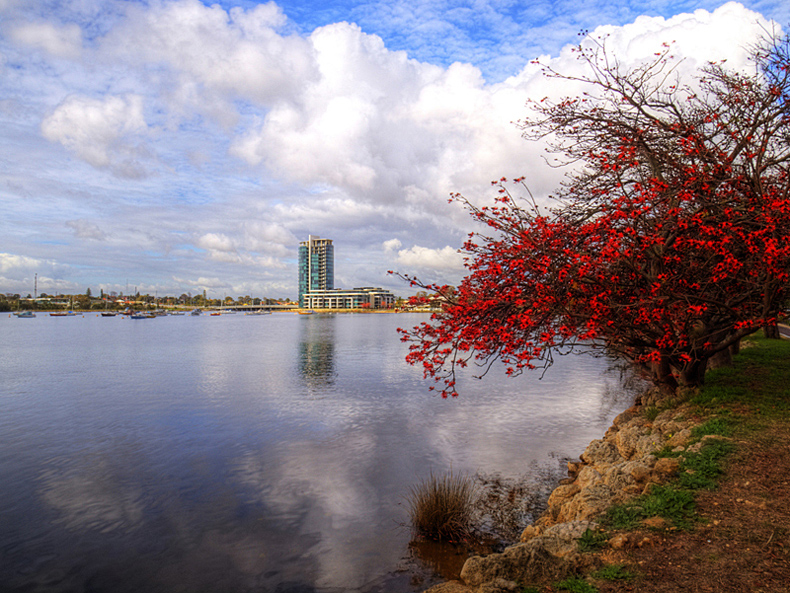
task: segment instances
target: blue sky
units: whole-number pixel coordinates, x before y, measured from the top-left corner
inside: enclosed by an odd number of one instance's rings
[[[524,116],[527,99],[576,89],[555,89],[530,62],[535,57],[566,72],[578,67],[568,50],[580,30],[610,34],[611,48],[625,65],[648,57],[665,41],[674,41],[689,73],[709,59],[727,58],[734,68],[744,64],[744,48],[769,26],[790,24],[790,6],[783,0],[762,0],[738,3],[667,1],[514,2],[509,0],[348,2],[151,0],[0,0],[0,292],[31,293],[36,273],[40,292],[128,291],[168,294],[207,292],[212,295],[295,297],[297,244],[311,233],[335,240],[337,287],[379,285],[407,295],[409,289],[385,274],[390,268],[438,281],[457,282],[464,270],[457,250],[472,227],[466,215],[446,199],[455,190],[482,202],[490,197],[490,179],[524,175],[541,200],[559,183],[562,173],[544,166],[541,146],[522,140],[513,122]]]

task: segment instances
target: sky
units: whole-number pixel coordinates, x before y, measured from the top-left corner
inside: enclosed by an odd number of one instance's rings
[[[36,277],[38,293],[131,292],[166,295],[297,297],[297,245],[311,234],[334,240],[336,287],[380,286],[404,297],[414,291],[387,270],[416,275],[426,281],[458,284],[464,272],[460,247],[474,225],[465,211],[447,198],[455,191],[480,204],[492,199],[491,179],[523,177],[541,203],[558,186],[565,171],[547,166],[541,143],[524,140],[516,122],[527,116],[527,100],[583,92],[544,77],[534,59],[568,74],[581,68],[571,51],[581,32],[607,36],[607,46],[624,66],[650,59],[667,41],[682,64],[678,72],[693,73],[709,60],[726,59],[733,69],[746,68],[746,48],[766,31],[790,25],[790,3],[784,0],[730,2],[671,0],[535,0],[347,0],[258,2],[251,0],[0,0],[0,292],[32,294]]]

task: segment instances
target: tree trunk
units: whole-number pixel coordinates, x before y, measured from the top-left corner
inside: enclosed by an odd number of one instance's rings
[[[673,393],[677,390],[678,382],[673,374],[669,359],[667,356],[662,355],[660,361],[653,363],[652,368],[652,379],[653,383],[666,393]]]
[[[733,366],[732,351],[732,346],[715,354],[708,359],[707,369],[714,369],[724,367],[729,367]]]
[[[708,359],[706,358],[701,360],[694,360],[685,365],[680,374],[680,384],[685,387],[698,387],[704,384],[704,378],[708,363]]]
[[[777,322],[772,323],[768,324],[763,327],[764,336],[769,339],[779,339],[781,338],[778,327]]]

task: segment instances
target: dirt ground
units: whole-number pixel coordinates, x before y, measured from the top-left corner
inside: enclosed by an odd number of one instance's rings
[[[730,458],[725,474],[717,491],[697,493],[697,509],[702,521],[693,531],[682,531],[662,529],[644,530],[628,535],[628,544],[621,550],[607,549],[599,553],[599,559],[607,564],[623,564],[634,578],[614,582],[597,580],[593,583],[600,593],[635,591],[640,593],[663,592],[721,592],[790,593],[790,424],[773,423],[747,441],[738,441],[738,451]],[[559,590],[548,587],[546,591]]]

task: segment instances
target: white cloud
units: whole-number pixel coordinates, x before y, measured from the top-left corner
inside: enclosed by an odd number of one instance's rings
[[[75,236],[79,238],[84,238],[102,241],[106,239],[106,235],[96,224],[83,220],[74,220],[70,221],[66,221],[65,225],[74,231]]]
[[[208,233],[198,238],[196,242],[196,245],[204,249],[223,252],[232,252],[236,250],[232,239],[224,235],[215,233]]]
[[[390,252],[398,250],[402,245],[401,241],[396,238],[385,241],[383,244],[382,243],[385,252]]]
[[[463,257],[456,248],[446,246],[440,249],[434,249],[418,246],[414,246],[408,249],[398,251],[397,258],[397,263],[407,269],[440,271],[447,272],[457,272],[463,270],[464,266]]]
[[[502,37],[478,48],[482,57],[442,66],[415,59],[351,22],[337,22],[293,34],[297,28],[274,2],[246,10],[193,0],[141,3],[107,1],[33,8],[34,3],[7,3],[0,52],[8,64],[1,82],[0,137],[10,173],[0,177],[1,197],[13,205],[19,223],[4,236],[0,250],[50,260],[54,253],[88,284],[123,282],[126,277],[107,279],[121,261],[136,270],[129,275],[172,286],[172,269],[187,269],[194,278],[216,278],[226,286],[258,281],[261,293],[288,285],[295,294],[297,242],[310,233],[336,239],[339,274],[355,284],[372,283],[395,262],[404,273],[424,269],[462,271],[458,248],[474,224],[457,204],[447,205],[448,194],[457,190],[478,203],[491,199],[490,179],[524,176],[539,200],[555,190],[564,171],[544,166],[542,144],[525,142],[513,122],[525,116],[527,98],[578,92],[578,87],[547,80],[533,64],[499,83],[487,82],[477,65],[496,48],[513,49],[505,31],[520,18],[555,19],[537,30],[568,40],[560,20],[532,4],[528,10],[499,14],[496,3],[478,5],[490,31],[503,26]],[[626,26],[601,26],[592,34],[609,34],[608,45],[625,66],[650,56],[664,41],[672,41],[690,70],[710,59],[724,57],[733,65],[743,64],[744,48],[768,21],[732,2],[713,12],[698,11],[669,18],[641,16]],[[460,30],[463,10],[443,20],[433,5],[392,5],[392,20],[377,30],[386,35],[423,17],[431,30]],[[569,49],[543,59],[562,72],[579,72],[579,63]],[[102,262],[76,238],[102,239]],[[367,6],[376,14],[388,14],[386,4],[376,4]],[[451,51],[471,48],[472,37],[466,37]],[[36,34],[29,24],[47,24]],[[52,59],[52,52],[72,59]]]
[[[12,28],[11,37],[17,42],[31,48],[41,49],[56,57],[75,58],[80,55],[82,46],[82,33],[80,27],[75,24],[60,26],[45,22],[28,23]]]
[[[34,270],[44,262],[33,258],[7,253],[0,253],[0,272],[5,274],[11,271],[18,270]]]
[[[68,98],[60,105],[42,122],[41,131],[48,140],[59,143],[96,168],[111,168],[119,176],[134,178],[142,176],[143,170],[139,159],[147,152],[137,141],[148,129],[143,113],[143,98],[134,94],[121,97],[111,96],[100,99],[78,96]]]

